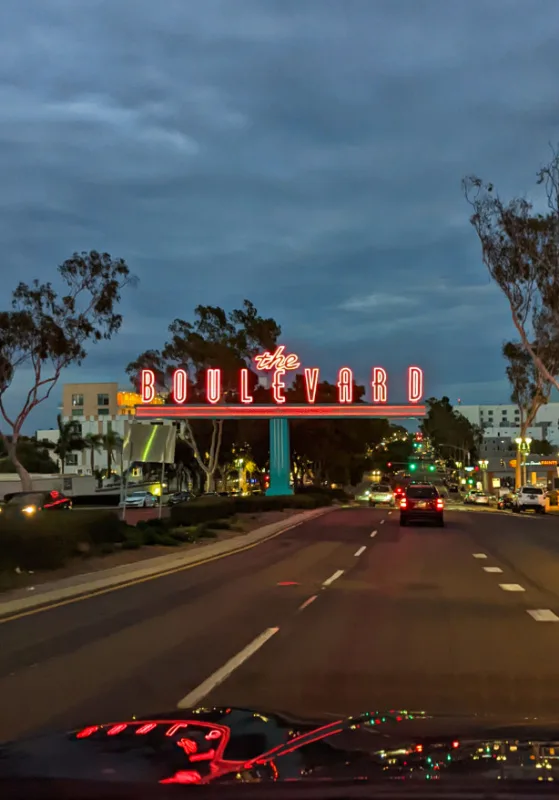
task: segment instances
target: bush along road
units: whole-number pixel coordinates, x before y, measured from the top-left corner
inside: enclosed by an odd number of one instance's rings
[[[130,525],[122,521],[116,513],[110,510],[42,513],[30,518],[10,518],[0,514],[0,590],[9,590],[25,585],[27,577],[75,566],[77,571],[87,571],[86,559],[153,546],[182,547],[194,543],[216,538],[221,534],[242,534],[246,530],[241,515],[258,515],[266,526],[266,512],[275,512],[316,509],[349,499],[342,491],[316,490],[288,496],[274,497],[261,496],[200,498],[171,508],[169,516],[162,519],[153,519]]]

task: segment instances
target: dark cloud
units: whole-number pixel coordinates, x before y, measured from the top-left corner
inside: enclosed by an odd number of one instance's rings
[[[397,374],[410,360],[427,366],[430,390],[470,402],[506,399],[500,344],[513,334],[505,301],[487,279],[459,185],[464,174],[475,172],[492,179],[505,192],[521,193],[533,186],[535,170],[548,155],[547,144],[558,139],[559,7],[555,0],[539,0],[535,10],[521,0],[423,0],[253,0],[205,0],[199,3],[182,0],[20,0],[0,7],[0,236],[3,244],[2,301],[18,278],[48,277],[71,251],[96,247],[125,258],[142,281],[123,301],[124,330],[113,342],[95,347],[81,371],[69,370],[65,378],[124,380],[123,368],[141,349],[163,343],[168,323],[176,316],[188,317],[199,302],[235,306],[246,296],[282,324],[286,341],[331,374],[340,364],[351,364],[365,379],[370,363],[383,363]],[[50,424],[57,399],[34,415],[33,426]]]

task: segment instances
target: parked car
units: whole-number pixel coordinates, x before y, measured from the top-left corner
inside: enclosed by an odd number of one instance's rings
[[[533,510],[537,513],[546,514],[546,494],[543,488],[529,485],[525,485],[517,491],[512,507],[512,511],[516,513],[527,510]]]
[[[369,506],[384,505],[388,505],[395,506],[395,495],[391,487],[387,484],[379,484],[371,487],[368,497]]]
[[[464,499],[464,504],[481,505],[490,505],[490,496],[486,493],[478,490],[474,490],[469,492]]]
[[[30,517],[41,511],[72,510],[72,500],[56,490],[45,491],[18,492],[8,495],[2,508],[2,513],[9,515],[22,515]]]
[[[176,492],[170,495],[167,501],[167,505],[177,505],[177,504],[190,501],[192,498],[192,494],[187,491],[179,491],[181,492]]]
[[[152,493],[147,491],[137,490],[127,495],[124,502],[120,504],[120,507],[154,507],[157,502],[157,498]]]
[[[444,502],[435,486],[431,484],[414,484],[407,487],[405,496],[400,502],[400,525],[405,526],[411,521],[431,521],[436,523],[440,527],[444,527]]]

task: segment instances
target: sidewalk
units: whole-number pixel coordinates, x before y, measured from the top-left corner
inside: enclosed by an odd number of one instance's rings
[[[302,512],[280,521],[215,544],[193,545],[173,554],[156,557],[95,572],[78,575],[54,582],[41,584],[31,596],[28,589],[20,589],[2,594],[0,601],[0,619],[5,616],[24,612],[35,607],[67,601],[72,598],[105,591],[113,587],[172,572],[212,560],[220,556],[240,552],[314,518],[333,510],[336,507],[326,507]]]

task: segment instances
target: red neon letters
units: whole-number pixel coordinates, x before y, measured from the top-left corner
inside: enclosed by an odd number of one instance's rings
[[[423,398],[423,370],[415,366],[410,366],[408,369],[408,401],[411,403],[417,403]]]
[[[221,397],[221,368],[209,368],[206,373],[206,394],[208,402],[212,404],[217,404]]]
[[[306,397],[309,404],[315,404],[316,398],[319,375],[319,368],[305,368],[304,373]]]
[[[182,369],[176,369],[173,375],[172,387],[173,397],[176,403],[183,404],[187,398],[187,391],[188,379],[186,370]]]
[[[346,367],[342,367],[339,371],[337,384],[338,390],[338,401],[340,404],[353,402],[353,374],[352,370]]]
[[[300,368],[300,360],[296,354],[289,354],[285,355],[285,346],[282,345],[277,347],[276,351],[273,354],[267,351],[263,354],[256,356],[254,360],[256,364],[256,368],[261,371],[268,371],[282,369],[288,371]]]
[[[387,402],[387,374],[383,367],[374,367],[372,373],[372,403],[381,403],[383,404]]]
[[[249,393],[249,385],[248,381],[249,371],[248,369],[241,369],[240,373],[241,377],[240,388],[240,399],[243,404],[248,404],[253,403],[254,398]]]
[[[273,376],[272,385],[272,393],[274,401],[278,404],[282,404],[286,402],[284,391],[286,387],[285,383],[282,379],[285,374],[285,369],[276,369]]]
[[[273,401],[279,405],[285,404],[287,399],[285,377],[287,372],[296,369],[300,362],[295,354],[284,355],[284,349],[281,345],[273,354],[267,353],[255,358],[266,365],[258,368],[272,371],[270,385]],[[371,399],[364,398],[364,402],[371,402],[376,405],[388,404],[388,373],[383,367],[373,367],[371,375]],[[350,405],[354,403],[354,393],[355,379],[353,371],[347,367],[341,367],[338,372],[336,385],[338,394],[337,402],[341,405]],[[424,379],[423,370],[416,366],[409,366],[407,372],[407,401],[411,404],[417,404],[421,402],[424,392]],[[223,391],[222,372],[220,368],[208,368],[205,375],[206,401],[213,406],[222,400]],[[187,371],[183,369],[176,369],[172,377],[172,394],[175,404],[182,405],[188,400],[189,381]],[[320,372],[318,368],[304,368],[303,377],[307,405],[314,405],[317,401]],[[153,403],[156,398],[156,381],[154,369],[142,369],[140,377],[142,403],[146,405]],[[239,399],[241,404],[250,405],[254,403],[254,398],[250,391],[250,369],[244,368],[239,371]]]
[[[153,370],[149,369],[141,369],[141,387],[142,403],[148,404],[154,401],[156,392],[155,389],[155,374]]]

